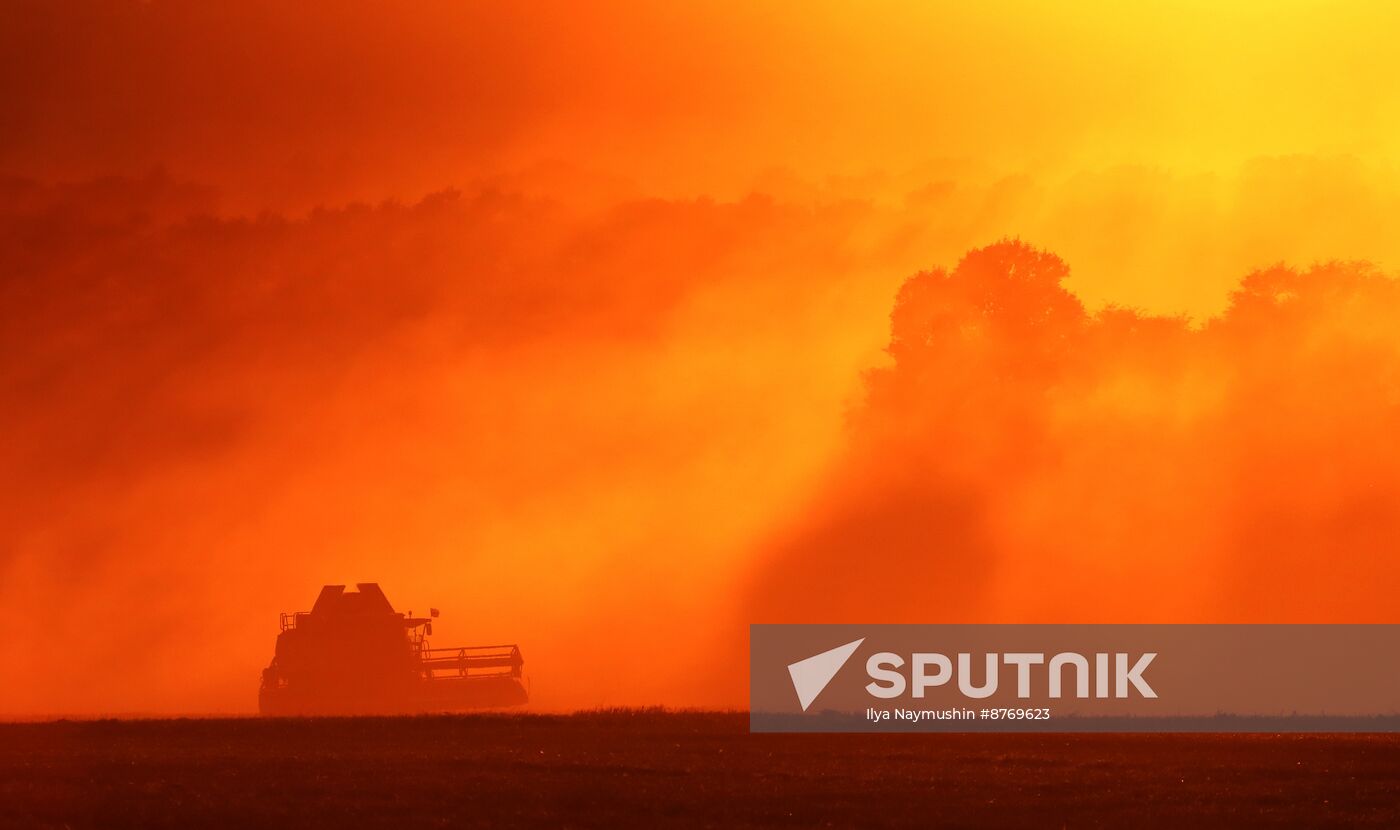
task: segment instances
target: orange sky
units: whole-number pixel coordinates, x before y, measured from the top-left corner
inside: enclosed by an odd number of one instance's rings
[[[502,5],[355,3],[16,3],[0,14],[0,88],[8,108],[0,150],[0,606],[25,623],[1,636],[0,714],[250,711],[280,611],[308,607],[321,583],[378,580],[402,608],[441,607],[440,644],[519,640],[539,706],[743,704],[745,623],[787,620],[1389,620],[1400,507],[1393,423],[1400,397],[1400,307],[1386,273],[1400,264],[1400,102],[1386,81],[1400,68],[1386,40],[1400,12],[1383,3],[718,3],[688,10],[650,3]]]

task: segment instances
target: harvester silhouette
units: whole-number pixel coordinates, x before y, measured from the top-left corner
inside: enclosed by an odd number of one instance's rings
[[[396,612],[377,583],[358,583],[356,592],[347,592],[344,585],[325,585],[310,612],[281,613],[281,627],[271,664],[263,671],[258,708],[263,715],[399,714],[525,704],[529,696],[521,683],[523,660],[517,645],[428,648],[435,608],[427,618]]]

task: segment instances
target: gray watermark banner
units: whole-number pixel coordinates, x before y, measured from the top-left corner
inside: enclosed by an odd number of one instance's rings
[[[755,732],[1090,731],[1142,732],[1400,732],[1400,625],[1202,625],[751,625],[750,630],[750,730]]]

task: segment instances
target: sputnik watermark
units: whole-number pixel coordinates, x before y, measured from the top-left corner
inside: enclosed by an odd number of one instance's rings
[[[883,651],[871,655],[864,664],[869,681],[864,688],[874,698],[889,699],[902,697],[908,689],[913,698],[924,698],[930,688],[948,685],[954,674],[954,660],[939,652],[917,652],[907,660],[898,653]],[[973,654],[966,652],[956,654],[957,690],[965,697],[978,700],[994,696],[1000,685],[1000,668],[1014,667],[1017,698],[1026,700],[1032,696],[1033,668],[1047,663],[1046,654],[1022,652],[980,655],[983,678],[979,684],[973,678]],[[1093,654],[1093,697],[1109,698],[1111,680],[1113,697],[1126,698],[1130,690],[1145,698],[1157,698],[1156,693],[1142,675],[1157,655],[1151,652],[1135,656],[1130,665],[1130,654],[1121,652]],[[807,710],[864,641],[862,638],[787,665],[794,689],[803,712]],[[1091,681],[1090,658],[1075,652],[1062,652],[1049,657],[1047,671],[1039,678],[1047,684],[1047,696],[1052,699],[1063,698],[1068,673],[1075,698],[1089,698]],[[910,678],[900,670],[908,664]]]
[[[757,625],[750,627],[751,728],[757,731],[862,731],[870,728],[919,731],[994,729],[1140,731],[1400,731],[1400,674],[1375,660],[1375,655],[1400,653],[1400,626],[1390,625]]]
[[[1093,694],[1089,693],[1089,658],[1077,652],[1061,652],[1052,656],[1042,678],[1047,687],[1046,696],[1052,698],[1064,697],[1066,675],[1070,675],[1074,697],[1110,697],[1109,684],[1112,679],[1112,697],[1127,697],[1130,689],[1142,697],[1156,697],[1156,692],[1142,675],[1156,656],[1154,651],[1134,657],[1126,652],[1093,654]],[[865,671],[871,680],[864,688],[872,697],[887,698],[903,697],[907,689],[913,697],[924,697],[932,687],[945,686],[953,676],[953,661],[948,655],[927,651],[916,652],[907,660],[895,652],[880,651],[865,660]],[[1015,666],[1016,696],[1025,700],[1031,696],[1032,669],[1046,664],[1046,656],[1040,652],[1015,652],[980,655],[984,673],[980,683],[973,681],[973,654],[961,651],[958,658],[958,691],[967,697],[980,701],[998,692],[1001,666]],[[792,687],[805,713],[864,641],[863,637],[788,665],[788,673],[792,678]],[[900,671],[906,663],[911,667],[909,680]]]
[[[896,698],[903,696],[908,687],[913,698],[924,698],[929,688],[947,685],[954,672],[951,659],[940,652],[914,653],[909,661],[911,676],[908,683],[900,670],[907,663],[901,654],[882,652],[870,656],[866,663],[867,674],[873,680],[864,687],[873,697]],[[979,684],[973,680],[973,654],[957,653],[957,689],[963,696],[973,699],[987,699],[998,692],[1000,668],[1015,666],[1016,697],[1024,700],[1032,697],[1033,668],[1047,663],[1045,653],[989,653],[982,655],[984,680]],[[1156,698],[1157,694],[1144,679],[1143,673],[1157,655],[1152,652],[1137,655],[1129,667],[1130,653],[1094,653],[1094,698],[1108,698],[1111,679],[1114,697],[1127,698],[1131,689],[1143,698]],[[1050,657],[1047,671],[1036,678],[1047,684],[1047,696],[1055,700],[1064,696],[1066,673],[1072,676],[1075,698],[1090,698],[1090,660],[1080,653],[1064,652]],[[1110,658],[1115,669],[1110,671]]]
[[[790,664],[787,667],[802,710],[806,711],[863,642],[862,638]]]

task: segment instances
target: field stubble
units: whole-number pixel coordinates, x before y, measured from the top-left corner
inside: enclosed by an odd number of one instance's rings
[[[113,720],[0,724],[0,825],[17,827],[233,827],[291,825],[300,827],[517,826],[871,826],[876,827],[1103,826],[1400,826],[1400,735],[1121,735],[1115,734],[749,735],[746,714],[642,710],[553,715],[482,715],[397,718]]]

